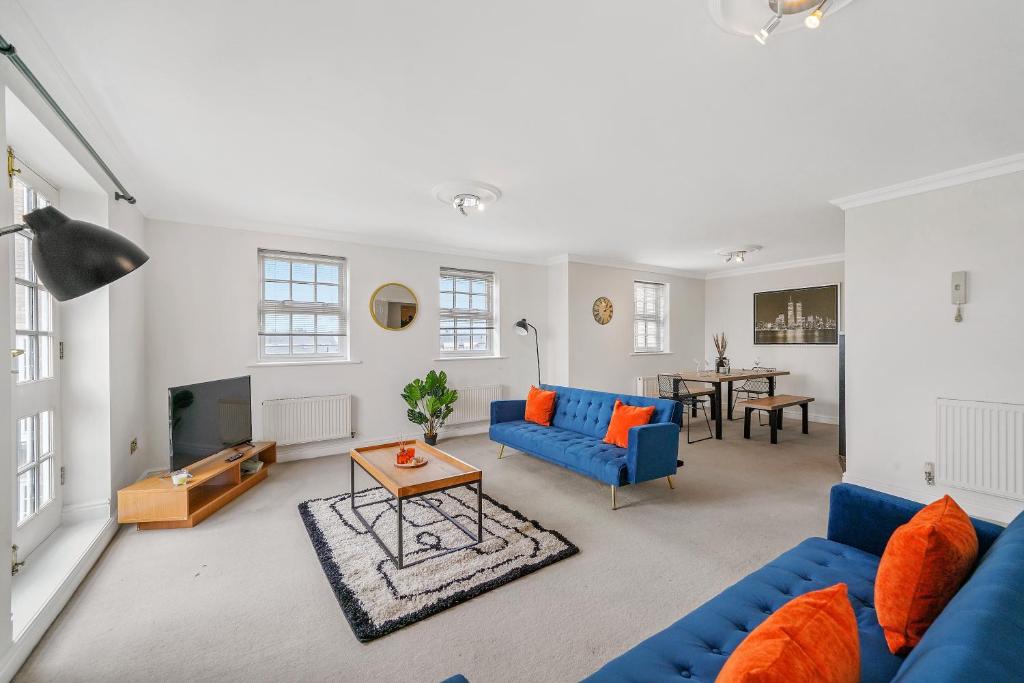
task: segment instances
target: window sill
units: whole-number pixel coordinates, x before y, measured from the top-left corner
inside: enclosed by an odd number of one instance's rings
[[[334,360],[302,360],[280,361],[259,361],[246,365],[250,368],[269,367],[286,367],[309,366],[340,365],[361,364],[362,360],[346,360],[336,359]]]
[[[670,351],[662,351],[658,352],[633,352],[629,355],[634,356],[650,356],[671,355],[675,355]]]
[[[435,358],[434,362],[459,361],[482,360],[492,360],[507,359],[509,356],[493,355],[483,355],[479,356],[452,356]]]

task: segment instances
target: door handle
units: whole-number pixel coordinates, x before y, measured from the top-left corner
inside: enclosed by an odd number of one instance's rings
[[[25,351],[22,349],[10,349],[11,360],[13,360],[18,357],[24,355]],[[19,370],[13,369],[9,372],[16,375],[19,374]]]

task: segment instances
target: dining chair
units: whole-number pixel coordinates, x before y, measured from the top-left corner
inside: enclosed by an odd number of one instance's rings
[[[733,390],[733,404],[730,408],[734,409],[739,400],[739,394],[744,393],[744,400],[760,398],[767,396],[769,392],[769,382],[768,378],[748,379],[739,387]],[[775,372],[776,368],[772,367],[755,366],[751,369],[755,371]],[[759,411],[758,426],[765,426],[762,416],[762,412]]]
[[[714,434],[711,427],[706,405],[707,397],[703,395],[696,395],[691,392],[680,375],[668,374],[658,374],[659,397],[676,401],[681,404],[684,424],[687,434],[687,443],[692,444],[713,438]],[[702,409],[709,436],[695,440],[691,438],[691,434],[693,418],[691,412],[695,414],[697,409]]]

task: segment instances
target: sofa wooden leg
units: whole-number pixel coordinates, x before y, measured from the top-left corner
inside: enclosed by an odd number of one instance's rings
[[[498,459],[502,459],[503,457],[503,453],[505,446],[506,445],[502,444],[501,443],[498,455]]]
[[[613,510],[617,510],[616,495],[616,487],[611,485],[611,498],[612,502],[611,509]]]
[[[666,478],[670,489],[674,489],[674,485],[670,474]]]

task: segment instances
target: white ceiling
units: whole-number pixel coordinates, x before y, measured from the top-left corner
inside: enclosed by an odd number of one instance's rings
[[[999,0],[967,5],[957,0],[856,0],[814,32],[802,30],[778,36],[765,47],[722,31],[710,20],[705,0],[481,2],[477,0],[272,1],[268,0],[31,0],[24,8],[124,159],[123,175],[149,217],[233,226],[278,224],[353,233],[373,241],[497,252],[513,258],[544,259],[561,253],[704,272],[724,267],[715,249],[745,242],[764,245],[750,266],[814,257],[843,251],[843,214],[827,200],[1024,151],[1024,2]],[[484,214],[465,219],[430,195],[436,183],[468,177],[499,186],[504,198]]]

